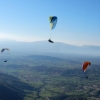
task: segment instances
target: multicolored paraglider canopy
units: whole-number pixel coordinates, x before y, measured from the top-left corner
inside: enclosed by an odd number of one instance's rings
[[[49,19],[50,23],[50,27],[52,31],[55,27],[57,23],[57,17],[55,16],[50,16]]]

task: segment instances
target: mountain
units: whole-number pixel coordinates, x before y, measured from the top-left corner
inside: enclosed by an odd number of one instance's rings
[[[35,54],[39,53],[41,54],[45,53],[43,54],[50,53],[56,53],[61,54],[59,53],[66,54],[73,54],[88,55],[93,55],[97,56],[99,55],[100,57],[100,46],[90,46],[92,45],[77,46],[71,45],[59,42],[52,43],[54,44],[47,42],[49,41],[43,41],[29,42],[25,42],[9,41],[0,41],[0,48],[2,48],[6,47],[10,48],[11,52],[17,53],[20,54],[18,53],[23,54],[21,53],[30,54]]]
[[[6,74],[5,74],[1,72],[0,73],[0,100],[23,100],[26,95],[29,93],[25,91],[33,91],[34,88],[28,84],[25,83],[21,81],[17,78],[13,76]]]

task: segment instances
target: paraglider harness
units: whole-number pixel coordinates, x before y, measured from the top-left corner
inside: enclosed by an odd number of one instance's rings
[[[7,60],[3,61],[6,62],[7,62]]]
[[[51,39],[47,40],[51,43],[54,43]]]

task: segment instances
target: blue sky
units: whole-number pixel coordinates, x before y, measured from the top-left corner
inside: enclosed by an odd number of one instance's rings
[[[55,42],[63,42],[68,44],[79,45],[100,45],[100,0],[0,0],[0,39],[10,39],[20,41],[25,41],[29,42],[36,41],[47,40],[50,38]],[[54,30],[50,30],[49,20],[49,16],[56,16],[58,17],[58,21],[55,29]]]

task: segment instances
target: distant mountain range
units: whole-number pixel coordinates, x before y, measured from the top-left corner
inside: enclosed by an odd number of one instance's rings
[[[23,53],[32,54],[41,53],[39,54],[46,53],[56,53],[71,54],[76,54],[85,55],[89,55],[100,56],[100,46],[90,46],[92,45],[77,46],[71,45],[59,42],[52,43],[54,44],[47,42],[49,41],[45,41],[29,42],[25,42],[9,41],[0,41],[0,49],[7,47],[8,48],[12,51],[10,52]]]

